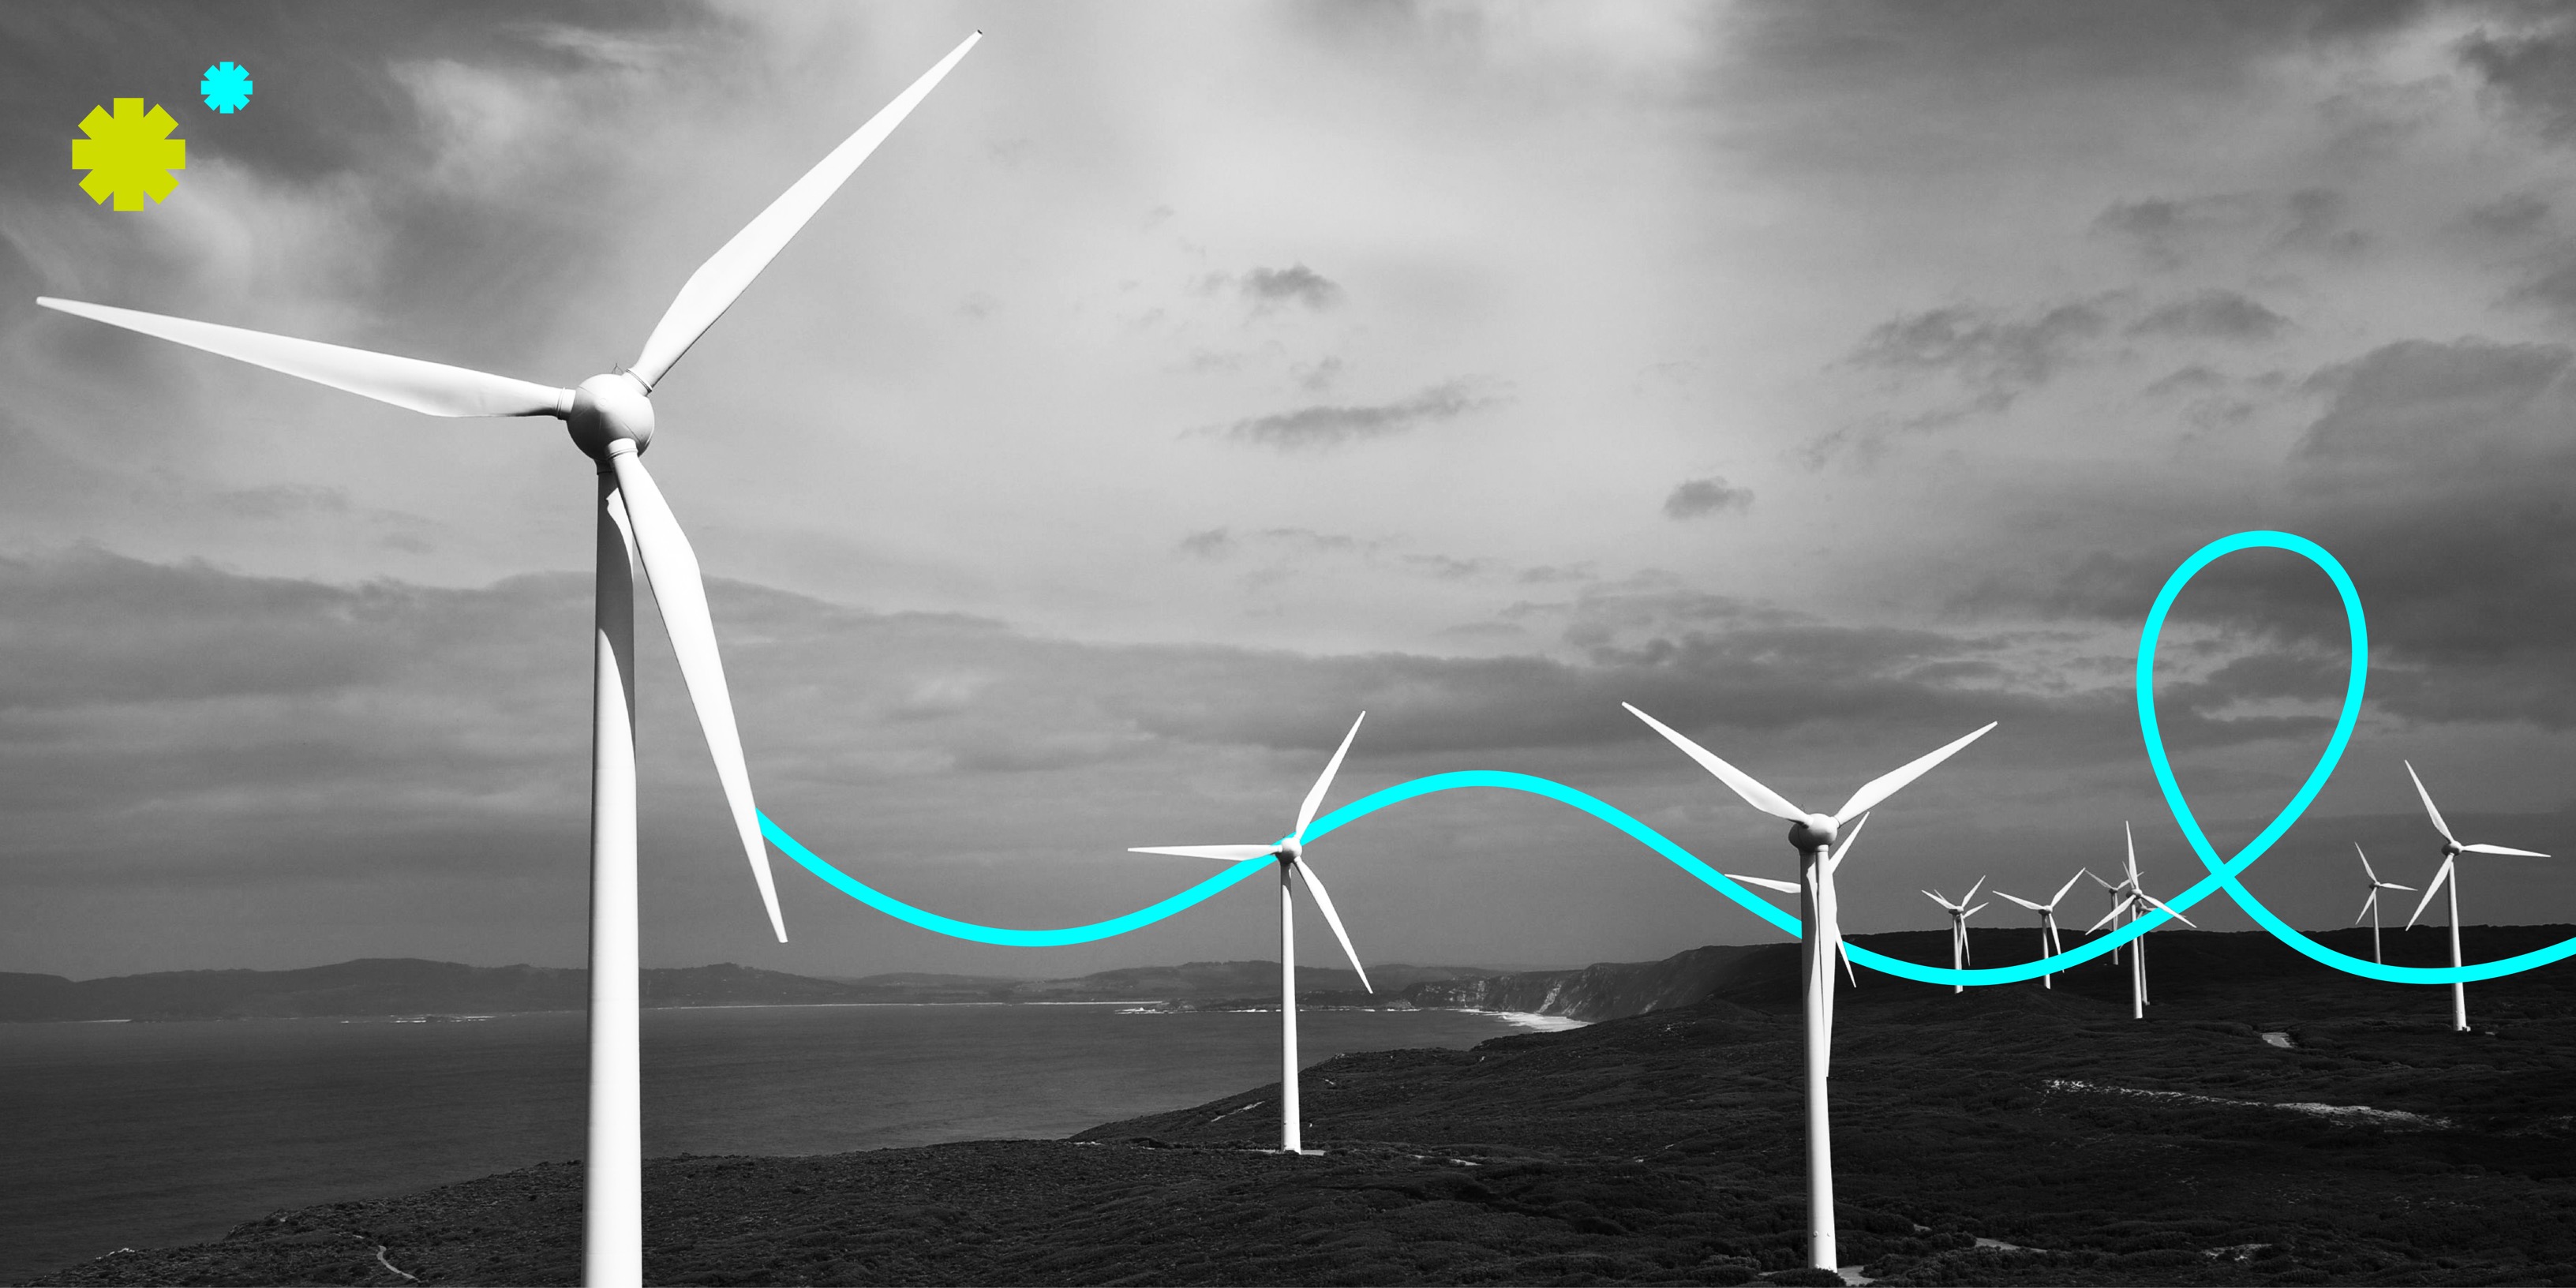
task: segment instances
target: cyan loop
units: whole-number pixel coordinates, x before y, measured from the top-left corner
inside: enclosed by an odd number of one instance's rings
[[[2261,926],[2299,952],[2323,964],[2360,976],[2398,983],[2443,984],[2498,978],[2576,955],[2576,938],[2514,957],[2457,967],[2402,967],[2365,960],[2323,946],[2282,920],[2241,885],[2237,877],[2284,835],[2308,807],[2336,768],[2358,719],[2364,696],[2368,654],[2367,629],[2358,593],[2345,569],[2320,545],[2291,533],[2249,530],[2209,543],[2175,570],[2156,599],[2142,629],[2136,673],[2136,692],[2142,738],[2164,797],[2184,835],[2211,875],[2168,903],[2177,910],[2185,909],[2220,887]],[[2201,829],[2171,769],[2156,713],[2153,682],[2155,656],[2168,613],[2183,588],[2203,569],[2228,553],[2251,548],[2281,549],[2308,559],[2328,575],[2341,598],[2349,629],[2350,667],[2343,706],[2328,745],[2299,791],[2269,825],[2231,859],[2222,861]],[[2165,917],[2159,912],[2139,924],[2160,924]]]

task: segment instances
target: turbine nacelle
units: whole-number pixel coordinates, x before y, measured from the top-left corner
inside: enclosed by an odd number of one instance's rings
[[[569,434],[581,452],[605,464],[616,440],[630,441],[638,454],[648,448],[655,432],[655,417],[650,399],[640,380],[626,371],[597,374],[583,381],[573,393],[571,407],[565,414]]]
[[[1302,857],[1302,842],[1297,838],[1292,836],[1283,840],[1273,851],[1274,856],[1287,863],[1297,863]]]
[[[1839,821],[1832,816],[1821,814],[1809,814],[1805,819],[1792,822],[1788,834],[1791,844],[1803,854],[1829,849],[1839,835]]]

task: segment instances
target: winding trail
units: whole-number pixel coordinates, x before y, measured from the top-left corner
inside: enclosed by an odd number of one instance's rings
[[[2487,980],[2526,971],[2576,955],[2576,937],[2510,958],[2455,967],[2390,966],[2345,954],[2319,944],[2274,914],[2239,882],[2241,875],[2289,831],[2333,774],[2361,712],[2368,660],[2367,632],[2359,596],[2347,572],[2322,546],[2292,533],[2251,530],[2214,541],[2191,556],[2169,578],[2142,627],[2135,682],[2142,740],[2169,808],[2210,875],[2166,904],[2179,912],[2222,890],[2262,927],[2312,960],[2348,973],[2389,982],[2428,985]],[[2341,598],[2349,628],[2350,664],[2344,702],[2332,736],[2301,788],[2266,828],[2232,857],[2221,859],[2198,823],[2170,766],[2157,717],[2153,684],[2155,656],[2168,613],[2179,594],[2197,573],[2228,553],[2255,548],[2281,549],[2307,558],[2329,576]],[[1437,792],[1475,788],[1516,791],[1551,799],[1585,812],[1632,838],[1794,940],[1801,936],[1801,922],[1743,887],[1652,828],[1596,797],[1545,778],[1510,772],[1471,770],[1428,775],[1383,789],[1322,817],[1306,831],[1307,843],[1395,804]],[[759,822],[769,842],[824,882],[890,916],[957,939],[1008,946],[1059,946],[1107,939],[1170,917],[1272,866],[1269,856],[1243,861],[1185,890],[1126,915],[1090,924],[1050,929],[993,927],[944,917],[874,889],[812,852],[763,813]],[[2064,970],[2108,953],[2165,923],[2168,914],[2155,911],[2076,949],[2016,965],[1960,969],[1920,964],[1847,944],[1853,964],[1919,982],[1979,986],[2017,982]]]

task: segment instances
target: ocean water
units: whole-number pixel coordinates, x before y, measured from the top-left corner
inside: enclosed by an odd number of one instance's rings
[[[119,1248],[202,1242],[275,1209],[386,1195],[583,1153],[584,1023],[581,1014],[561,1011],[446,1023],[318,1020],[0,1025],[0,1283]],[[646,1154],[807,1154],[1004,1137],[1059,1137],[1102,1122],[1196,1103],[1277,1079],[1277,1013],[1127,1013],[1113,1005],[943,1005],[654,1009],[642,1017]],[[1545,1022],[1464,1011],[1302,1013],[1300,1054],[1308,1065],[1346,1051],[1467,1045]]]

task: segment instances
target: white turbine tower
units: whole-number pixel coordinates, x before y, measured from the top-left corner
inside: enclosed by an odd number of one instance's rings
[[[2455,968],[2463,965],[2455,867],[2455,859],[2464,852],[2526,857],[2552,857],[2545,854],[2487,844],[2462,844],[2457,842],[2410,764],[2405,764],[2434,826],[2443,838],[2443,860],[2408,923],[2409,930],[2423,913],[2436,893],[2448,886],[2451,892],[2449,902],[2450,943],[2452,964]],[[2470,1030],[2466,1013],[2464,983],[2453,982],[2454,1029],[2464,1032]]]
[[[639,560],[648,577],[774,933],[786,939],[696,557],[640,456],[654,438],[653,389],[854,171],[981,37],[971,35],[810,170],[695,271],[661,318],[634,363],[564,389],[447,365],[149,313],[47,297],[41,304],[442,418],[550,416],[565,420],[574,443],[597,464],[593,798],[591,816],[589,1115],[585,1178],[585,1282],[594,1285],[637,1284],[642,1278],[641,1158],[634,733],[633,574]]]
[[[1953,920],[1953,970],[1965,969],[1969,960],[1969,951],[1966,918],[1990,905],[1982,904],[1969,907],[1984,879],[1982,875],[1968,892],[1955,904],[1931,889],[1920,892],[1943,908]],[[1964,993],[1964,984],[1954,984],[1954,993]]]
[[[2413,892],[2416,888],[2383,881],[2377,877],[2360,846],[2356,842],[2355,849],[2364,867],[2370,889],[2360,913],[2356,915],[2354,924],[2358,924],[2362,916],[2369,916],[2373,925],[2374,962],[2384,963],[2381,948],[2381,925],[2377,900],[2381,890],[2400,890]]]
[[[1299,1065],[1298,1059],[1294,924],[1294,877],[1301,876],[1314,897],[1315,903],[1368,991],[1374,992],[1321,878],[1304,856],[1304,838],[1366,713],[1362,712],[1301,804],[1293,832],[1279,841],[1267,844],[1153,847],[1131,847],[1131,852],[1176,855],[1239,862],[1268,857],[1276,860],[1280,884],[1280,948],[1282,979],[1282,1153],[1303,1153]]]
[[[1683,735],[1631,705],[1622,705],[1703,766],[1750,805],[1790,823],[1789,840],[1800,856],[1803,935],[1801,961],[1805,1040],[1805,1087],[1811,1266],[1836,1270],[1836,1237],[1826,1079],[1829,1070],[1832,1008],[1831,955],[1841,943],[1833,875],[1842,852],[1829,852],[1844,823],[1850,823],[1996,726],[1992,723],[1860,787],[1835,815],[1807,813]]]
[[[2126,876],[2117,886],[2094,875],[2094,880],[2110,894],[2114,905],[2105,916],[2087,930],[2091,933],[2115,922],[2125,913],[2132,922],[2145,915],[2142,905],[2149,905],[2196,929],[2195,923],[2143,891],[2134,848],[2134,836],[2124,820],[2124,835],[2127,841]],[[2144,951],[2144,934],[2129,943],[2129,960],[2133,990],[2133,1018],[2142,1019],[2147,997]]]
[[[1996,892],[2001,897],[2040,914],[2042,957],[2054,956],[2064,951],[2054,915],[2056,909],[2076,883],[2090,872],[2086,869],[2081,869],[2045,904],[2036,903],[2001,891]],[[2044,988],[2053,988],[2053,974],[2042,976]]]

